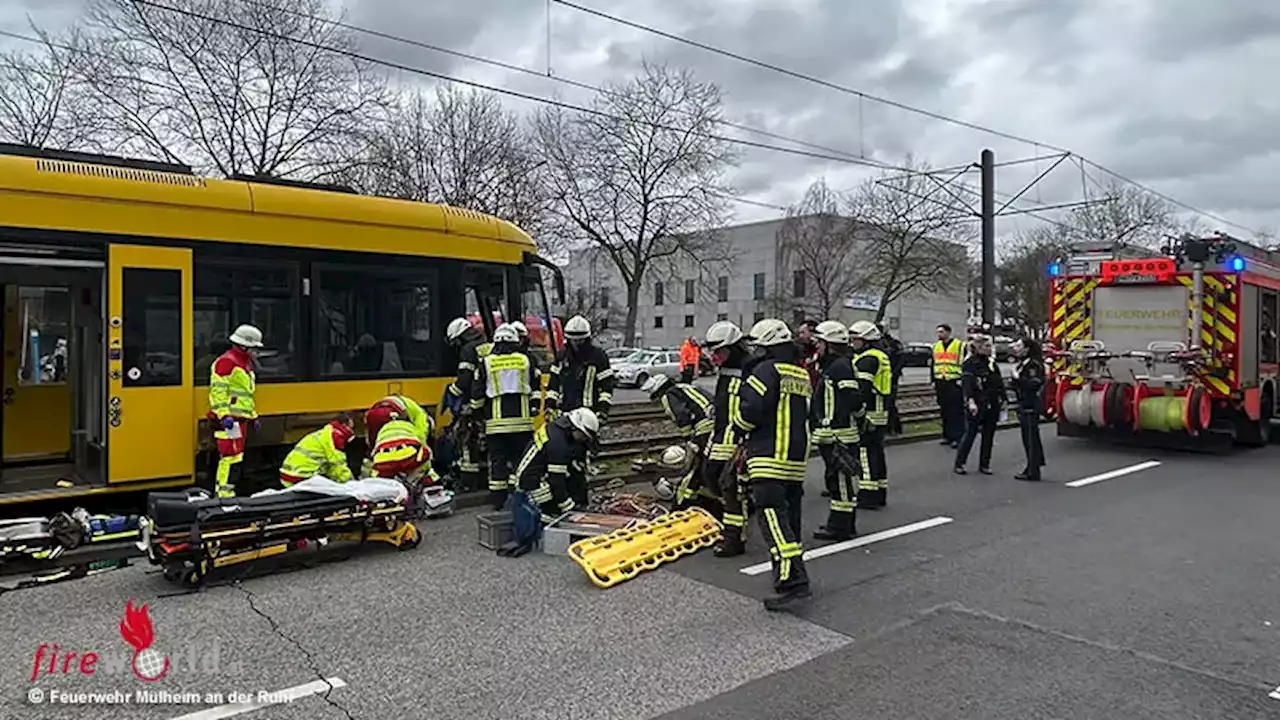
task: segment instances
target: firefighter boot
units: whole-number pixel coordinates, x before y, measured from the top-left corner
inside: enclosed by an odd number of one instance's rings
[[[508,491],[504,490],[491,490],[489,493],[489,501],[492,508],[495,512],[503,510],[507,506]]]
[[[744,533],[735,533],[729,531],[732,526],[726,526],[725,531],[720,540],[714,548],[713,552],[716,557],[721,558],[737,557],[744,554],[746,550],[745,545]]]
[[[779,612],[789,610],[794,603],[813,597],[809,584],[805,583],[779,589],[775,595],[764,599],[763,604],[766,610],[772,612]]]

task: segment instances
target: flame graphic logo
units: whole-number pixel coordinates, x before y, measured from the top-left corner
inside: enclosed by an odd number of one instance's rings
[[[146,682],[156,682],[167,674],[170,664],[169,658],[151,647],[154,640],[154,632],[146,604],[136,609],[131,600],[127,602],[124,617],[120,624],[119,629],[122,637],[134,650],[131,667],[136,677]]]

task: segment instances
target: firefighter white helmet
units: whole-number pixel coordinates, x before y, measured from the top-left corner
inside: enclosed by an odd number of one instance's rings
[[[497,327],[494,332],[493,339],[493,343],[519,343],[519,335],[516,329],[509,324],[504,324]]]
[[[781,320],[770,318],[766,318],[754,324],[749,334],[751,343],[764,347],[777,346],[792,342],[792,334],[788,326]]]
[[[735,344],[743,338],[743,333],[737,325],[728,321],[717,321],[706,331],[705,344],[709,351],[714,351]]]
[[[672,501],[675,497],[676,489],[673,483],[665,477],[660,477],[654,483],[654,487],[655,493],[659,499],[666,501]]]
[[[455,341],[463,335],[468,330],[472,328],[471,322],[465,317],[458,317],[450,322],[446,329],[446,336],[449,341]]]
[[[880,339],[881,335],[879,328],[874,323],[865,320],[861,320],[852,324],[849,329],[851,338],[867,341],[874,341]]]
[[[263,347],[263,335],[260,329],[252,325],[244,324],[237,327],[233,333],[229,336],[229,341],[233,344],[248,348],[259,348]]]
[[[598,435],[599,429],[599,420],[595,412],[586,408],[577,408],[566,413],[569,421],[574,428],[588,435],[589,437],[594,438]]]
[[[564,332],[565,336],[571,339],[585,339],[591,336],[591,328],[590,324],[585,318],[580,315],[575,315],[566,322],[564,328]]]
[[[847,327],[838,321],[829,320],[821,322],[817,325],[814,332],[814,336],[819,339],[829,343],[842,344],[847,344],[849,340],[849,331]]]
[[[659,460],[660,466],[667,470],[678,471],[684,469],[688,459],[688,451],[683,445],[671,445],[664,450],[661,455]]]
[[[520,338],[529,338],[529,333],[527,327],[522,321],[514,321],[510,323],[510,327],[514,328]]]
[[[665,375],[657,375],[648,379],[641,388],[642,392],[646,393],[652,398],[656,396],[673,383],[672,379]]]

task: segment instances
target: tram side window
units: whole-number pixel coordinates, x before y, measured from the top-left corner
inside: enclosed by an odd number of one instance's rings
[[[424,375],[438,370],[441,339],[435,331],[434,273],[426,270],[398,274],[378,269],[345,267],[322,268],[318,275],[318,314],[315,336],[321,361],[320,370],[323,376]]]
[[[261,381],[294,379],[298,376],[296,291],[298,271],[294,263],[240,263],[197,260],[194,270],[195,383],[207,384],[212,363],[229,347],[228,336],[239,324],[251,324],[262,330],[264,346],[258,354],[256,376]]]
[[[1259,362],[1266,364],[1276,363],[1278,358],[1277,349],[1277,292],[1268,290],[1263,290],[1261,298],[1261,311],[1259,321]]]
[[[70,314],[70,293],[67,287],[9,286],[7,306],[15,313],[17,334],[13,346],[20,348],[19,383],[25,385],[66,382],[68,325]]]
[[[124,374],[121,381],[125,387],[145,387],[182,385],[182,340],[184,333],[181,311],[182,275],[178,270],[124,268],[122,272],[122,305],[123,337],[122,350]]]

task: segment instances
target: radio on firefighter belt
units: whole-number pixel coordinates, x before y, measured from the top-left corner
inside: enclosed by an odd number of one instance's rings
[[[841,471],[849,477],[856,478],[861,477],[862,469],[858,458],[850,447],[842,443],[837,442],[832,445],[833,451],[833,455],[840,467]]]

